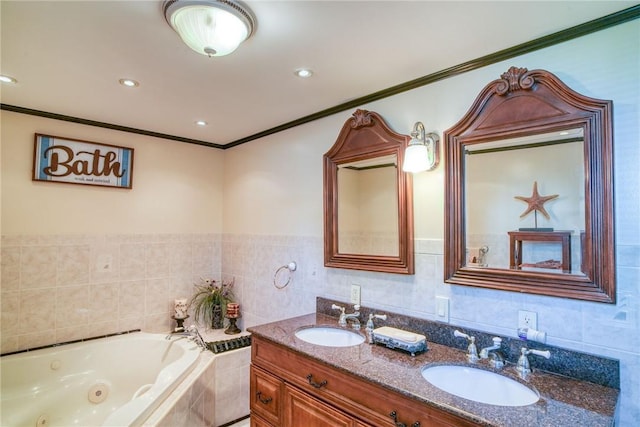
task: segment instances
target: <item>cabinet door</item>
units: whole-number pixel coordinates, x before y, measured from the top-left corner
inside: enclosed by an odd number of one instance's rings
[[[250,421],[250,427],[276,427],[254,414],[251,414]]]
[[[284,427],[353,427],[356,425],[354,419],[326,404],[288,385],[285,385],[284,394]]]
[[[252,365],[250,369],[250,405],[251,411],[275,426],[279,426],[281,422],[280,416],[281,412],[282,393],[283,383],[280,379],[259,368]]]

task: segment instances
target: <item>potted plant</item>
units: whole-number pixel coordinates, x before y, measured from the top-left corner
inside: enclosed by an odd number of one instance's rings
[[[224,327],[224,318],[226,314],[227,303],[232,302],[234,297],[232,289],[234,284],[233,278],[229,283],[223,281],[219,283],[212,279],[203,279],[201,285],[195,285],[196,291],[190,300],[189,305],[192,309],[196,322],[201,321],[202,324],[209,325],[214,329],[219,329]]]

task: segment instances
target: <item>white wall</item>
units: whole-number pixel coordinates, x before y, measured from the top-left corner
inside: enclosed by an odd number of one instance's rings
[[[416,175],[414,182],[414,199],[416,250],[416,276],[404,276],[324,268],[322,256],[322,156],[334,143],[339,130],[353,111],[344,112],[225,151],[225,183],[223,272],[236,276],[240,283],[245,326],[313,311],[316,295],[348,301],[350,285],[356,283],[362,285],[362,304],[382,309],[434,320],[436,294],[450,298],[451,323],[509,336],[516,337],[517,311],[523,309],[538,312],[539,329],[547,331],[549,344],[620,359],[622,388],[619,425],[640,425],[640,354],[635,337],[640,334],[640,226],[639,188],[640,138],[638,110],[640,95],[640,22],[636,20],[601,32],[464,74],[360,107],[380,113],[395,131],[409,133],[415,121],[422,121],[428,130],[442,132],[455,124],[466,112],[481,89],[513,65],[532,69],[541,68],[553,72],[570,87],[587,96],[614,100],[614,141],[617,272],[617,304],[612,305],[443,284],[443,165],[434,171]],[[300,267],[289,286],[280,292],[272,286],[274,271],[292,259],[298,261]]]

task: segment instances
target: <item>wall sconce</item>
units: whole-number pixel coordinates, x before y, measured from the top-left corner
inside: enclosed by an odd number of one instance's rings
[[[431,133],[425,134],[425,130],[424,125],[420,122],[416,122],[411,133],[412,138],[409,143],[405,151],[405,155],[403,165],[403,171],[414,173],[433,170],[439,164],[439,136],[435,133]]]
[[[240,44],[251,36],[254,30],[254,19],[248,9],[231,0],[166,0],[163,5],[163,9],[166,21],[180,36],[185,44],[198,53],[209,56],[222,56],[232,53]]]

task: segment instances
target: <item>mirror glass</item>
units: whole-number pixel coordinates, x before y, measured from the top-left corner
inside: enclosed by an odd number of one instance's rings
[[[571,274],[584,275],[581,264],[586,215],[585,206],[584,139],[581,127],[554,132],[464,146],[466,243],[467,247],[466,266],[473,267],[511,269],[546,272],[556,274]],[[511,265],[511,253],[516,250],[520,238],[527,239],[533,237],[539,240],[522,240],[518,265]],[[544,202],[537,204],[534,196],[534,187]],[[563,241],[570,258],[563,260]]]
[[[388,155],[339,164],[338,169],[338,225],[339,235],[338,248],[340,253],[383,255],[398,256],[399,252],[398,243],[399,239],[397,202],[398,198],[397,167],[397,155]]]
[[[446,150],[445,209],[445,283],[608,303],[615,303],[616,296],[613,206],[613,157],[612,102],[584,96],[574,91],[548,71],[513,67],[484,87],[467,112],[454,126],[444,132]]]
[[[333,146],[324,156],[324,254],[325,266],[329,267],[414,275],[412,176],[401,170],[405,149],[410,139],[408,135],[399,134],[390,129],[377,113],[358,109],[344,124]]]

